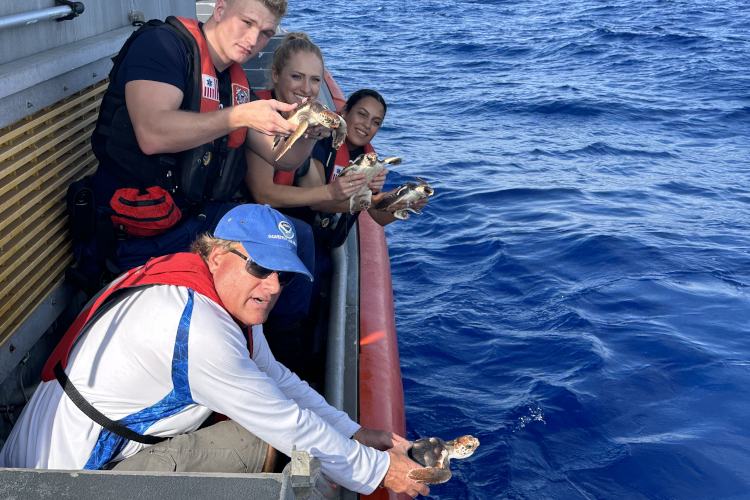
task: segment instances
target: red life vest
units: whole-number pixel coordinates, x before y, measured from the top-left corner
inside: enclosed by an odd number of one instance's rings
[[[281,185],[293,186],[295,176],[295,172],[286,172],[279,170],[275,171],[273,180],[274,184]],[[262,100],[269,100],[273,99],[272,92],[271,90],[258,90],[254,93]]]
[[[215,289],[213,279],[207,265],[199,255],[190,253],[179,253],[150,259],[148,263],[125,273],[99,296],[92,306],[82,311],[70,327],[46,363],[42,373],[42,381],[47,382],[56,379],[53,370],[58,361],[62,363],[62,368],[66,368],[70,352],[76,340],[95,313],[115,292],[130,288],[152,285],[171,285],[187,287],[208,298],[224,309],[223,304]],[[253,348],[251,328],[247,328],[245,333],[248,339],[248,348],[252,357]]]
[[[327,168],[325,173],[328,178],[327,184],[333,183],[343,169],[347,166],[351,160],[349,151],[346,142],[337,152],[334,163],[333,168]],[[364,147],[364,153],[367,154],[376,152],[369,142]]]
[[[201,113],[220,110],[220,103],[218,81],[213,62],[211,58],[207,42],[199,27],[199,21],[195,19],[176,17],[189,31],[197,43],[200,54],[202,87],[200,109]],[[250,102],[250,89],[245,72],[240,64],[233,63],[229,68],[232,85],[232,106]],[[247,134],[247,128],[241,128],[229,134],[228,148],[237,148],[243,145]]]

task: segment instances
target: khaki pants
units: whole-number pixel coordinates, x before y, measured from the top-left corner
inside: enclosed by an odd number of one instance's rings
[[[187,434],[179,435],[143,450],[134,455],[115,464],[111,469],[119,471],[210,472],[241,473],[257,473],[262,471],[269,449],[267,444],[233,421],[224,421]]]

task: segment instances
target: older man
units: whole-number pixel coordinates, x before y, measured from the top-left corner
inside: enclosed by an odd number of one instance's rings
[[[310,274],[296,255],[296,239],[289,220],[268,206],[242,205],[225,214],[212,237],[205,235],[194,244],[194,253],[160,257],[118,279],[82,312],[46,365],[42,383],[20,417],[0,455],[0,467],[187,471],[260,472],[272,462],[268,445],[290,455],[293,444],[321,459],[325,475],[353,490],[368,494],[380,485],[415,496],[430,489],[405,478],[408,470],[420,466],[408,459],[409,442],[390,433],[365,429],[325,402],[323,398],[273,358],[260,328],[284,285],[295,279],[310,279]],[[213,411],[229,416],[233,420],[196,430]]]

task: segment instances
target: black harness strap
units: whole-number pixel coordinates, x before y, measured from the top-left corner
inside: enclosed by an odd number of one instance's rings
[[[61,362],[58,362],[53,369],[56,378],[69,398],[85,415],[108,431],[125,439],[148,445],[153,445],[161,442],[169,438],[142,435],[132,430],[123,425],[111,420],[97,410],[89,403],[85,399],[77,390],[64,372]]]

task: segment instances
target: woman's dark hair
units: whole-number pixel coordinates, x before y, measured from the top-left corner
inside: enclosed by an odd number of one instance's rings
[[[384,118],[387,111],[387,105],[383,97],[377,92],[373,90],[369,89],[360,89],[351,94],[348,99],[346,103],[346,108],[347,112],[352,110],[355,105],[362,99],[367,97],[371,97],[382,104],[384,109]]]

